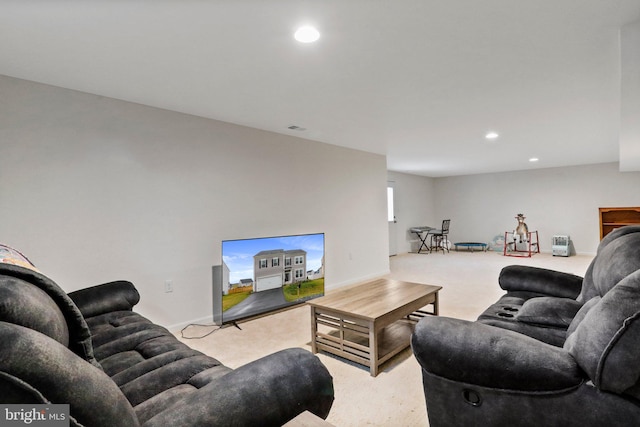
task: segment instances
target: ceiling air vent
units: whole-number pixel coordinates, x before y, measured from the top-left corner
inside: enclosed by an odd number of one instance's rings
[[[289,128],[287,129],[299,131],[304,131],[307,129],[294,125],[292,125],[287,127]]]

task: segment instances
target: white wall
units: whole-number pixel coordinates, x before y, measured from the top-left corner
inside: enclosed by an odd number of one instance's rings
[[[389,171],[387,180],[394,183],[394,196],[395,214],[397,222],[396,227],[396,234],[397,250],[398,254],[417,251],[420,243],[416,235],[408,231],[411,227],[431,225],[435,224],[439,221],[435,214],[435,204],[434,179],[426,177],[397,172]]]
[[[620,127],[619,140],[620,154],[619,152],[621,170],[628,171],[640,171],[640,20],[636,22],[623,26],[620,33],[621,56],[620,65]]]
[[[551,251],[551,241],[553,234],[570,235],[577,253],[594,254],[599,242],[598,207],[640,206],[640,172],[619,172],[617,163],[603,164],[512,172],[441,178],[435,179],[435,201],[437,217],[451,218],[450,240],[487,242],[506,231],[513,231],[518,223],[514,217],[519,213],[524,213],[530,230],[538,230],[542,251]]]
[[[276,235],[324,232],[326,241],[326,281],[328,289],[389,272],[386,210],[386,157],[225,123],[0,76],[0,240],[24,252],[44,272],[68,291],[115,279],[133,280],[142,295],[138,311],[159,323],[172,326],[211,316],[211,266],[220,262],[221,240]],[[174,293],[164,293],[164,280],[173,280]]]

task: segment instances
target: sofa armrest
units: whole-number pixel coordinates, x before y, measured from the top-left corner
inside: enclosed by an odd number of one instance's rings
[[[328,371],[318,358],[306,350],[296,348],[280,351],[243,366],[192,393],[153,417],[143,424],[144,427],[187,426],[199,427],[212,426],[280,426],[306,410],[326,419],[333,402],[334,394],[332,378]]]
[[[536,267],[516,265],[511,265],[502,269],[499,278],[499,283],[501,288],[507,291],[522,291],[533,292],[551,296],[576,299],[581,291],[583,278],[579,276],[567,273]]]
[[[518,321],[534,325],[567,329],[577,313],[583,305],[574,299],[569,298],[549,297],[532,298],[524,302],[515,317]]]
[[[479,386],[520,391],[556,391],[575,387],[583,382],[583,375],[574,359],[563,349],[542,342],[522,334],[488,325],[443,317],[426,317],[419,322],[412,337],[412,346],[415,357],[425,371],[450,380]]]
[[[126,281],[115,281],[75,291],[68,294],[80,310],[83,316],[87,318],[114,311],[131,311],[133,307],[139,302],[140,296],[134,285],[130,282]]]

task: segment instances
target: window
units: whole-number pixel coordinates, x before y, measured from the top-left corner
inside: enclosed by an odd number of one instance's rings
[[[260,259],[259,264],[259,268],[267,268],[267,260],[265,259]]]
[[[388,204],[387,208],[388,208],[387,214],[388,222],[395,222],[394,203],[394,189],[392,186],[388,186],[387,189],[387,200]]]
[[[297,265],[303,264],[304,262],[304,257],[302,256],[296,256],[294,259],[294,263]]]
[[[280,265],[280,259],[278,258],[272,258],[272,267],[276,267]]]
[[[302,269],[296,269],[295,272],[295,278],[298,279],[304,278],[304,270]]]
[[[285,266],[291,266],[291,259],[290,257],[286,257],[285,260]]]

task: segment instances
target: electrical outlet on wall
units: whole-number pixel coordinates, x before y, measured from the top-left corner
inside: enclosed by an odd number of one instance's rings
[[[168,293],[173,292],[173,284],[172,280],[166,280],[164,290],[165,288],[165,293]]]

